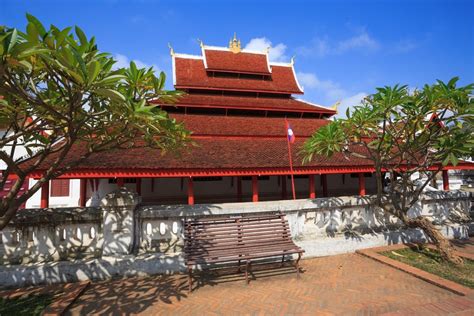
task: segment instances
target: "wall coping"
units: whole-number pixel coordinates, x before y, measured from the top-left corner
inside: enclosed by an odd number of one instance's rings
[[[207,216],[236,215],[244,213],[257,213],[276,212],[291,213],[305,211],[317,211],[319,212],[337,209],[349,209],[364,206],[368,206],[372,205],[371,201],[376,196],[348,196],[310,199],[286,200],[255,202],[227,203],[211,204],[181,205],[145,205],[139,207],[140,217],[144,219],[162,217],[172,217],[177,218],[198,216],[201,217]],[[473,193],[456,190],[447,192],[442,191],[438,192],[427,192],[423,194],[421,199],[422,203],[432,203],[438,200],[451,200],[455,201],[464,200],[468,200],[473,197]]]
[[[38,226],[39,225],[56,225],[68,223],[87,223],[99,221],[102,221],[102,216],[103,210],[99,207],[60,207],[56,208],[47,208],[23,209],[18,211],[16,215],[6,227]]]

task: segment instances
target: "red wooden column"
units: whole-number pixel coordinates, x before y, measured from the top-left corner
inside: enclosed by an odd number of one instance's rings
[[[41,191],[41,196],[40,207],[43,208],[48,208],[49,206],[49,181],[46,181],[46,182],[42,184]]]
[[[85,207],[86,203],[87,184],[87,179],[80,179],[80,191],[79,206],[81,207]]]
[[[141,196],[141,188],[142,180],[141,178],[137,178],[136,181],[136,192],[139,193],[137,194]]]
[[[443,184],[443,190],[448,191],[450,190],[449,185],[449,179],[448,172],[447,170],[443,170],[442,172]]]
[[[322,174],[321,177],[321,182],[323,189],[323,196],[326,197],[328,196],[327,183],[327,176],[326,174]]]
[[[359,180],[359,195],[361,196],[365,196],[366,192],[365,183],[365,178],[364,173],[360,173],[358,174]]]
[[[309,197],[310,199],[314,199],[316,198],[315,183],[315,176],[313,175],[309,175]]]
[[[257,176],[252,176],[252,202],[258,202],[259,197],[258,196],[258,180]]]
[[[243,177],[239,176],[237,178],[236,176],[237,188],[237,197],[239,202],[243,201],[242,200],[242,178]]]
[[[117,184],[118,188],[124,187],[124,178],[117,178]]]
[[[192,177],[189,177],[188,180],[188,205],[194,205],[194,194],[193,185],[193,181]]]
[[[287,190],[286,179],[286,175],[282,175],[281,178],[281,184],[282,188],[281,197],[282,199],[286,199],[287,197]]]

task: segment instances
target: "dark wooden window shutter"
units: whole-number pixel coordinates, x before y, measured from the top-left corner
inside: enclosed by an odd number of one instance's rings
[[[69,196],[70,184],[70,180],[68,179],[55,179],[51,181],[51,191],[50,195],[53,197],[56,197]]]

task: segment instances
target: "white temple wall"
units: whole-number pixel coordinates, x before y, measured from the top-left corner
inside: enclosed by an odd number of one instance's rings
[[[138,275],[143,276],[161,273],[172,273],[184,270],[183,241],[183,219],[192,217],[239,216],[283,212],[288,220],[292,237],[296,244],[304,249],[306,258],[352,252],[359,249],[400,243],[426,241],[422,230],[405,228],[397,219],[382,212],[371,203],[371,197],[352,196],[249,203],[202,204],[193,206],[185,205],[139,205],[141,199],[136,193],[121,189],[106,196],[97,208],[58,208],[36,209],[18,213],[9,225],[0,232],[0,287],[33,285],[84,280],[97,280],[120,276]],[[426,216],[447,238],[467,238],[474,228],[469,212],[472,204],[472,194],[460,191],[442,192],[426,192],[410,212],[410,216]]]
[[[328,193],[329,196],[336,196],[357,195],[359,192],[359,179],[356,173],[354,178],[351,174],[330,174],[332,175],[327,175]],[[365,182],[366,194],[372,194],[376,192],[376,183],[375,174],[370,177],[365,177]],[[319,181],[315,183],[318,190],[322,191],[322,186]],[[322,196],[322,193],[318,196]]]
[[[144,201],[154,202],[155,201],[162,201],[167,202],[178,201],[184,203],[187,201],[187,196],[188,180],[183,178],[156,178],[154,179],[142,179],[141,188],[141,194]],[[195,182],[194,187],[195,193],[198,186]],[[152,180],[154,184],[152,186]]]
[[[50,207],[73,207],[78,206],[80,195],[80,179],[70,179],[69,196],[62,196],[58,197],[54,196],[51,196],[51,189],[50,194],[49,203]],[[41,199],[41,188],[26,202],[26,208],[39,208]],[[37,180],[30,178],[29,181],[29,187],[31,188],[37,181]]]
[[[142,178],[141,183],[141,195],[145,203],[176,204],[187,204],[188,179],[184,178]],[[234,202],[238,201],[237,190],[237,177],[222,177],[222,180],[203,181],[198,178],[194,178],[193,185],[195,200],[195,204],[214,202]],[[351,176],[351,174],[327,174],[328,196],[336,196],[357,195],[359,191],[359,181],[358,176]],[[259,201],[281,199],[282,189],[281,176],[272,176],[268,177],[259,177],[258,184]],[[100,201],[104,196],[117,188],[116,182],[108,179],[99,179],[98,189],[96,193],[88,179],[86,206],[98,206]],[[70,194],[66,197],[50,197],[50,207],[78,207],[80,195],[80,179],[70,179]],[[309,177],[295,176],[296,198],[309,198]],[[242,182],[242,202],[252,201],[252,182],[251,177],[243,177]],[[375,175],[365,178],[366,194],[374,194],[376,190]],[[26,208],[40,208],[41,189],[26,204]],[[316,197],[323,197],[323,190],[320,175],[315,175],[315,182]],[[286,176],[286,199],[292,199],[291,177]],[[136,183],[129,183],[125,181],[125,187],[131,191],[136,191]],[[30,188],[37,180],[30,179]]]

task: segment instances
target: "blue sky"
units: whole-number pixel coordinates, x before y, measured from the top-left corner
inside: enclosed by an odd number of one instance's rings
[[[29,12],[38,17],[45,25],[54,24],[60,27],[79,25],[87,34],[96,36],[100,49],[114,54],[121,63],[134,59],[143,65],[153,65],[169,74],[168,88],[171,88],[171,62],[167,42],[171,43],[177,53],[200,54],[198,38],[208,45],[225,46],[236,31],[243,45],[259,49],[272,45],[271,56],[275,61],[289,61],[292,56],[296,56],[295,66],[300,82],[305,88],[305,99],[330,107],[335,101],[342,101],[341,110],[351,104],[356,104],[361,97],[374,91],[377,86],[401,83],[414,87],[433,82],[437,79],[448,80],[454,76],[460,76],[462,85],[474,82],[474,1],[337,1],[186,1],[121,1],[117,0],[97,1],[14,1],[0,0],[0,24],[24,29],[26,24],[25,13]]]

